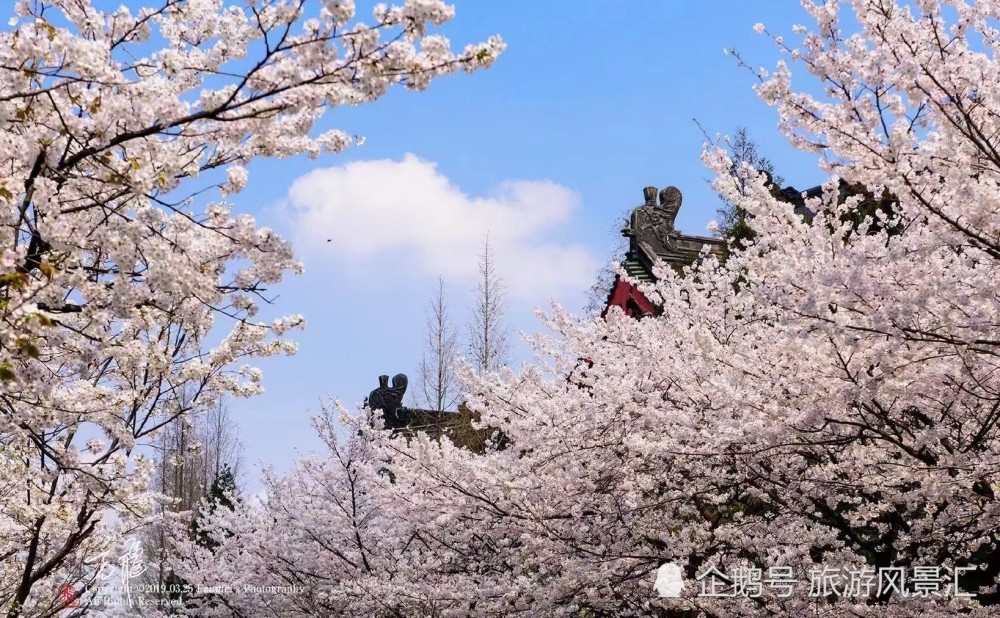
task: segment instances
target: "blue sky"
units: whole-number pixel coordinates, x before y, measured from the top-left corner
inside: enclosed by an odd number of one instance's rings
[[[299,453],[322,450],[308,421],[323,400],[335,398],[352,408],[376,385],[378,374],[408,373],[413,381],[421,350],[425,310],[439,274],[444,275],[455,322],[466,324],[477,249],[488,230],[510,291],[508,318],[512,330],[534,331],[540,327],[532,311],[552,298],[574,311],[580,310],[594,273],[616,243],[612,230],[626,209],[640,203],[642,186],[678,186],[685,196],[677,227],[701,235],[719,207],[699,158],[704,138],[695,118],[711,136],[746,126],[787,182],[804,189],[823,180],[814,160],[788,147],[776,128],[777,114],[753,95],[754,77],[722,51],[734,47],[753,65],[771,68],[781,56],[769,38],[752,33],[757,21],[784,35],[809,18],[794,0],[706,1],[632,0],[626,3],[591,0],[477,2],[458,0],[456,19],[442,30],[457,48],[499,32],[508,44],[507,52],[488,71],[445,77],[421,93],[397,91],[371,105],[330,111],[321,128],[337,128],[367,137],[366,144],[335,157],[256,161],[247,189],[238,197],[239,207],[294,241],[308,272],[281,285],[273,314],[304,313],[308,323],[298,356],[265,361],[265,395],[231,403],[241,425],[250,472],[245,480],[251,492],[260,486],[255,468],[266,464],[285,471]],[[512,360],[518,365],[530,355],[519,345]],[[370,15],[368,3],[359,0],[359,15]]]

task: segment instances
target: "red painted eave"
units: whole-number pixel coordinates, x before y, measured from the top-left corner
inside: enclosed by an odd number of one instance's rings
[[[629,317],[640,317],[657,313],[656,306],[645,297],[636,285],[616,277],[615,282],[612,288],[606,308],[602,315],[606,314],[607,310],[613,306],[619,306]],[[639,315],[635,314],[637,308]]]

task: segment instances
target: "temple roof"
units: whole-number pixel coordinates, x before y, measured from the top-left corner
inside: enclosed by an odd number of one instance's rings
[[[402,404],[408,384],[408,377],[401,373],[394,376],[390,387],[388,375],[379,375],[379,387],[373,390],[365,400],[364,405],[372,415],[370,419],[373,423],[375,419],[374,411],[378,411],[383,423],[384,428],[392,431],[393,435],[412,436],[419,432],[424,433],[435,439],[446,437],[456,446],[483,453],[490,444],[503,449],[506,439],[498,429],[491,427],[478,427],[479,415],[468,409],[464,404],[460,404],[457,411],[441,411],[407,407]]]
[[[805,205],[805,200],[809,198],[817,197],[822,195],[822,186],[816,186],[804,191],[797,190],[793,187],[789,186],[778,191],[777,195],[783,200],[794,205],[794,212],[803,216],[807,221],[811,221],[816,214]],[[840,199],[844,199],[847,195],[851,193],[846,184],[842,182],[840,186]]]
[[[682,194],[677,188],[670,186],[658,192],[656,187],[643,188],[644,203],[634,209],[622,234],[629,238],[629,249],[621,265],[629,276],[642,282],[656,281],[652,271],[653,264],[659,259],[679,270],[695,262],[703,249],[723,260],[729,251],[725,239],[684,234],[674,228],[674,223],[682,202]],[[805,199],[822,195],[822,186],[817,186],[803,191],[788,186],[777,191],[777,197],[794,205],[794,211],[810,222],[815,214],[805,204]],[[842,186],[840,192],[845,193],[846,188]]]
[[[643,282],[650,282],[654,281],[653,277],[647,266],[642,263],[639,259],[631,257],[626,257],[621,264],[622,267],[630,278]]]
[[[653,265],[660,260],[671,266],[679,273],[686,267],[697,261],[704,250],[722,260],[728,255],[728,244],[725,239],[684,234],[674,228],[674,223],[682,202],[681,191],[671,186],[658,191],[656,187],[644,187],[643,192],[644,202],[633,210],[627,224],[621,233],[629,239],[629,248],[621,264],[628,278],[639,283],[653,283],[656,279],[653,274]],[[629,303],[649,304],[645,297],[634,285],[617,276],[605,306],[618,305],[630,315],[644,315],[650,312],[650,308],[634,307]],[[815,215],[805,204],[805,200],[823,194],[821,185],[801,192],[790,186],[780,190],[776,185],[772,190],[777,198],[792,204],[795,212],[799,214],[807,221],[811,221]],[[851,189],[841,182],[840,192],[842,198],[851,193]]]
[[[683,234],[674,228],[674,223],[682,201],[681,191],[674,187],[667,187],[657,193],[656,187],[645,187],[643,191],[644,203],[634,209],[628,224],[622,231],[623,235],[629,238],[629,249],[622,266],[630,276],[641,281],[653,281],[652,266],[659,259],[680,270],[694,262],[704,248],[721,258],[727,254],[727,244],[723,239]]]

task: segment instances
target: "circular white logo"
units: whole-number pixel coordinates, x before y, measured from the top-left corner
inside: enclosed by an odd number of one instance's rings
[[[662,564],[658,569],[654,587],[659,597],[679,597],[683,588],[684,583],[681,568],[675,563],[670,562]]]

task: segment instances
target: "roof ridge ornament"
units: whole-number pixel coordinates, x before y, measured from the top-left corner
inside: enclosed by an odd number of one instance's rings
[[[407,409],[402,405],[407,386],[408,380],[405,374],[399,373],[392,378],[392,386],[388,386],[389,375],[379,375],[379,387],[373,390],[365,401],[365,405],[370,410],[381,410],[387,428],[398,428],[406,425],[408,418]]]
[[[644,205],[655,206],[656,204],[657,191],[658,191],[657,187],[653,186],[648,186],[643,189]]]
[[[682,194],[680,190],[673,186],[668,186],[659,192],[659,204],[662,209],[666,211],[666,222],[671,232],[675,231],[674,228],[674,223],[682,203]]]
[[[628,227],[622,232],[627,236],[634,236],[641,237],[653,244],[657,251],[664,251],[671,246],[673,239],[680,234],[674,227],[674,223],[681,204],[682,198],[680,190],[673,186],[669,186],[659,191],[656,187],[648,186],[643,189],[644,203],[633,210]]]
[[[728,253],[726,239],[712,238],[684,234],[675,228],[675,221],[682,204],[682,193],[677,187],[668,186],[659,191],[657,187],[643,187],[644,202],[633,209],[621,234],[629,239],[629,247],[622,263],[624,270],[617,278],[609,294],[608,306],[619,306],[629,315],[643,315],[657,312],[656,308],[637,286],[643,283],[655,282],[657,278],[653,273],[653,268],[657,262],[661,261],[683,276],[683,271],[708,253],[723,261]]]

